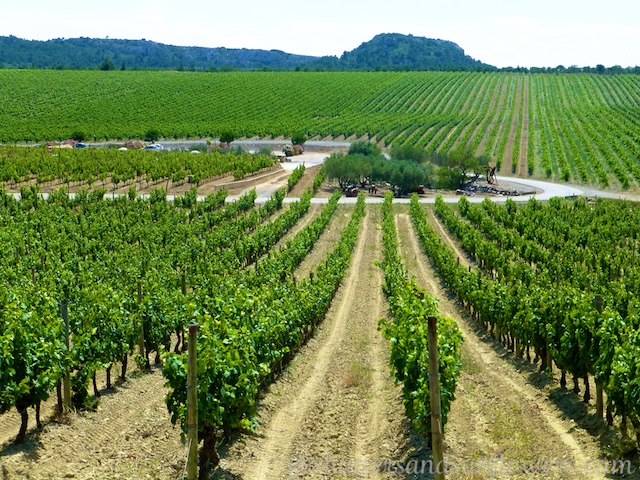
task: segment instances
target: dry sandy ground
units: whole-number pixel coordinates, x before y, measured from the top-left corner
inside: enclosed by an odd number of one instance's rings
[[[187,452],[180,439],[180,429],[171,425],[164,398],[166,393],[162,373],[155,368],[152,373],[139,375],[102,397],[97,412],[71,414],[66,423],[48,422],[42,430],[30,433],[25,443],[17,447],[5,443],[0,451],[0,462],[4,480],[73,478],[80,479],[120,479],[124,480],[145,478],[178,479],[183,467]],[[16,435],[19,425],[19,418],[4,422],[5,433]]]

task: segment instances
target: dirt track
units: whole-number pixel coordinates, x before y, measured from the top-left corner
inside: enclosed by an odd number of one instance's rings
[[[381,290],[382,274],[373,261],[380,259],[379,209],[370,207],[363,222],[349,271],[317,335],[305,346],[285,373],[270,389],[263,401],[263,422],[255,436],[244,438],[232,447],[222,465],[225,471],[243,479],[271,479],[301,476],[305,478],[328,478],[340,478],[340,466],[332,470],[331,461],[349,468],[366,469],[367,478],[382,478],[371,465],[382,459],[394,458],[400,447],[404,422],[402,404],[388,370],[388,346],[377,330],[378,319],[384,315],[385,303]]]

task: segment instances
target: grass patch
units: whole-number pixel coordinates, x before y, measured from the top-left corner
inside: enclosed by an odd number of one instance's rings
[[[358,360],[353,360],[342,378],[342,383],[345,389],[362,387],[365,388],[369,386],[371,382],[371,371],[369,366]]]
[[[361,334],[357,339],[357,343],[359,348],[364,350],[365,349],[371,344],[371,339],[369,335],[365,334]]]
[[[478,363],[477,363],[471,358],[465,354],[464,349],[461,358],[462,362],[461,367],[461,371],[465,372],[471,375],[477,374],[482,372],[483,370]]]

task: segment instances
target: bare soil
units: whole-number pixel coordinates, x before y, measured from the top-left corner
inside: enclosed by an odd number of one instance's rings
[[[333,194],[335,190],[340,188],[337,182],[325,179],[318,190],[314,196],[318,198],[330,198]]]
[[[295,235],[312,222],[315,217],[319,214],[322,209],[323,205],[316,205],[312,204],[304,216],[298,220],[298,222],[271,248],[274,252],[285,246],[288,241],[295,237]],[[285,206],[281,212],[275,215],[282,215],[289,206]]]
[[[340,235],[343,229],[348,223],[350,219],[352,208],[346,205],[339,205],[327,227],[315,244],[313,248],[298,267],[295,273],[296,278],[302,279],[306,277],[320,265],[327,257],[332,250],[336,242],[340,239]]]
[[[177,479],[182,471],[187,452],[180,439],[180,428],[172,426],[164,399],[166,392],[162,375],[158,368],[154,368],[150,374],[139,374],[110,392],[104,392],[96,412],[70,413],[65,423],[48,421],[42,430],[30,433],[25,443],[18,446],[5,443],[0,452],[3,480],[76,478],[81,479],[135,479],[140,478]]]

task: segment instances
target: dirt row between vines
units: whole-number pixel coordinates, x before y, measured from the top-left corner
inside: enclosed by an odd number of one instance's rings
[[[294,275],[298,279],[302,279],[308,277],[322,262],[326,260],[327,255],[332,251],[335,244],[339,239],[343,229],[349,222],[353,208],[346,205],[339,205],[329,222],[325,230],[309,253],[297,268]]]
[[[375,264],[381,257],[380,209],[369,206],[361,228],[347,275],[337,292],[325,319],[313,338],[301,349],[280,379],[271,385],[260,406],[260,425],[254,435],[242,437],[231,446],[221,462],[221,470],[227,477],[244,479],[315,478],[353,478],[356,466],[365,478],[387,478],[373,466],[385,459],[394,459],[401,455],[405,444],[406,423],[398,388],[389,374],[388,361],[389,344],[377,330],[378,319],[385,315],[386,306],[382,292],[382,272]],[[337,239],[338,225],[347,223],[340,208],[330,230],[319,243],[326,245]],[[303,265],[300,276],[309,269]]]
[[[270,250],[270,252],[276,252],[285,246],[287,242],[294,238],[298,233],[311,223],[322,210],[323,205],[315,205],[311,204],[308,210],[301,218],[300,217],[294,226],[282,236]],[[282,209],[269,218],[266,222],[275,220],[280,215],[284,214],[290,207],[290,205],[284,205]],[[266,257],[267,253],[260,258],[260,260]]]
[[[318,166],[306,167],[302,177],[300,179],[290,192],[286,195],[289,197],[300,198],[308,188],[312,188],[315,177],[318,173],[322,167],[321,165],[316,165]]]
[[[500,344],[492,339],[466,313],[441,283],[428,259],[422,251],[409,217],[407,207],[396,207],[396,221],[399,233],[400,248],[409,272],[422,288],[439,299],[439,311],[455,320],[464,335],[462,355],[462,370],[456,395],[445,431],[445,456],[451,464],[461,469],[452,479],[519,478],[561,479],[566,478],[605,478],[599,470],[604,463],[597,445],[591,436],[572,421],[563,417],[559,409],[548,398],[546,391],[535,386],[535,377],[540,376],[524,362],[513,358]],[[438,226],[438,232],[451,247],[456,245],[429,210],[430,223]],[[515,473],[516,466],[520,468],[533,466],[534,473]],[[470,265],[469,261],[455,246],[463,264]],[[593,469],[586,475],[585,468]]]

